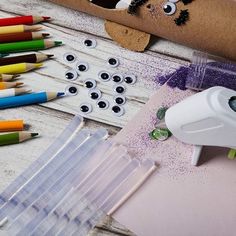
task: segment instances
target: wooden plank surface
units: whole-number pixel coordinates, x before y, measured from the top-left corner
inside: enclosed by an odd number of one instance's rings
[[[160,39],[155,39],[150,48],[144,53],[137,53],[131,52],[120,47],[117,44],[110,40],[104,29],[103,20],[93,17],[49,3],[48,1],[34,0],[0,0],[0,17],[6,17],[14,15],[24,15],[28,14],[41,15],[49,15],[55,19],[49,23],[44,23],[44,30],[51,33],[54,39],[63,40],[65,46],[49,50],[46,53],[55,53],[55,60],[45,63],[45,67],[34,72],[25,74],[22,80],[36,91],[42,90],[63,91],[70,83],[64,79],[65,71],[72,66],[64,62],[63,55],[68,52],[75,52],[79,60],[89,62],[90,68],[88,72],[80,75],[79,79],[72,83],[79,87],[79,95],[74,97],[70,97],[38,106],[34,106],[0,111],[0,118],[5,119],[24,118],[28,124],[32,124],[30,130],[39,132],[42,136],[28,143],[9,147],[0,147],[0,191],[2,191],[9,183],[35,160],[57,136],[68,123],[71,119],[73,114],[78,113],[79,104],[83,102],[91,102],[88,97],[87,91],[83,86],[83,80],[87,78],[93,78],[98,80],[98,85],[105,97],[112,103],[113,98],[112,83],[100,83],[97,77],[98,72],[102,70],[107,70],[112,73],[117,72],[128,73],[132,73],[136,75],[138,79],[138,83],[134,86],[127,86],[127,92],[126,94],[128,101],[125,107],[126,112],[125,116],[118,118],[111,114],[110,110],[101,113],[96,107],[86,121],[86,126],[92,129],[103,126],[108,129],[110,134],[114,136],[120,129],[117,127],[123,127],[145,103],[158,87],[155,81],[155,76],[167,73],[173,71],[181,65],[186,64],[191,58],[192,50],[176,44]],[[132,233],[120,225],[112,219],[108,217],[103,223],[99,224],[90,235],[132,235]],[[109,56],[114,56],[120,59],[120,66],[116,69],[112,69],[107,66],[106,61]],[[91,38],[96,39],[98,46],[94,49],[88,49],[84,47],[82,41],[87,38]]]

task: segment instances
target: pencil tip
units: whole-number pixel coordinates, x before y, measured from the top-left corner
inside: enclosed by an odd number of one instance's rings
[[[59,46],[62,45],[63,42],[61,41],[55,41],[54,44],[55,42],[55,46]]]
[[[42,33],[42,36],[45,38],[50,36],[50,34],[48,33]]]
[[[15,74],[17,75],[13,75],[12,78],[15,79],[20,77],[22,75],[18,74]]]
[[[35,67],[38,68],[43,66],[43,63],[35,63]]]
[[[24,85],[24,83],[22,82],[17,82],[16,85],[16,87]]]
[[[39,133],[31,133],[31,137],[35,137],[39,135]]]
[[[52,19],[50,18],[52,17],[44,16],[42,17],[44,21],[47,21]]]
[[[50,58],[54,57],[54,55],[52,54],[48,54],[47,57]]]
[[[65,93],[63,92],[58,92],[57,95],[57,97],[61,97],[65,95]]]

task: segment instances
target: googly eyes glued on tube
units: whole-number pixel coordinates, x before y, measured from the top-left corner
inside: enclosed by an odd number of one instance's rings
[[[165,14],[169,16],[174,14],[176,11],[176,7],[175,3],[171,2],[167,2],[167,3],[163,5],[163,9]]]
[[[77,57],[74,53],[69,52],[69,53],[64,54],[64,56],[63,57],[65,62],[70,63],[74,63],[76,61]]]
[[[137,77],[135,75],[129,74],[131,75],[125,75],[124,79],[125,83],[130,84],[135,84],[137,80]]]
[[[88,48],[95,48],[97,45],[97,43],[95,39],[85,39],[83,42],[84,45]]]
[[[97,82],[95,80],[91,79],[86,79],[84,82],[84,86],[88,89],[93,89],[97,86]]]
[[[93,109],[91,104],[87,103],[83,103],[79,106],[81,107],[79,108],[81,113],[86,114],[87,114],[91,113]]]
[[[97,100],[101,98],[102,94],[100,90],[96,89],[93,89],[89,91],[89,97],[94,100]]]
[[[73,85],[70,85],[66,87],[65,92],[67,96],[74,96],[78,94],[78,87]]]
[[[111,58],[108,58],[107,62],[109,66],[113,68],[118,67],[120,63],[119,64],[119,59],[118,59],[114,57],[109,57]]]
[[[103,81],[104,82],[108,82],[111,78],[111,77],[110,73],[105,71],[101,71],[98,75],[99,79]]]
[[[113,74],[112,77],[112,81],[118,84],[123,82],[123,78],[124,79],[122,74]]]
[[[115,85],[117,86],[113,86],[115,87],[113,88],[115,93],[119,94],[123,94],[125,92],[126,88],[122,85]]]
[[[84,62],[78,62],[76,65],[76,70],[78,73],[83,72],[84,72],[88,71],[89,67],[88,63]]]
[[[125,111],[123,107],[116,105],[112,107],[112,111],[114,115],[119,117],[124,115]]]
[[[78,78],[78,74],[77,73],[74,69],[71,69],[65,72],[65,78],[68,80],[72,80],[72,81],[77,79]]]
[[[100,99],[97,103],[97,107],[103,110],[105,110],[109,108],[109,102],[108,101],[104,99]]]
[[[121,95],[118,95],[114,97],[114,102],[118,105],[124,105],[126,102],[126,98],[125,97]]]

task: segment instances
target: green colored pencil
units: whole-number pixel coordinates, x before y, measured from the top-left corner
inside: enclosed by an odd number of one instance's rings
[[[0,146],[6,145],[17,144],[31,139],[39,135],[38,134],[38,133],[21,132],[15,132],[13,133],[9,133],[0,135]]]
[[[59,46],[63,43],[60,41],[54,41],[46,40],[41,39],[41,40],[26,41],[20,42],[8,43],[0,44],[0,52],[1,54],[10,53],[20,52],[31,51],[35,51],[42,50],[57,46]]]

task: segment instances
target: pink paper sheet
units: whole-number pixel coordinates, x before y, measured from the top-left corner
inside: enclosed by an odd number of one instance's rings
[[[173,90],[164,86],[154,95],[143,109],[117,136],[116,140],[128,146],[132,152],[141,157],[151,157],[158,163],[159,167],[157,172],[145,183],[143,187],[120,208],[114,215],[115,218],[139,236],[228,236],[236,235],[236,161],[227,160],[227,149],[221,148],[209,147],[204,149],[199,167],[195,167],[191,166],[191,156],[193,151],[193,147],[182,143],[178,141],[173,137],[164,142],[152,141],[148,138],[148,133],[153,130],[156,119],[156,112],[161,105],[170,106],[182,100],[193,93],[186,91]]]

